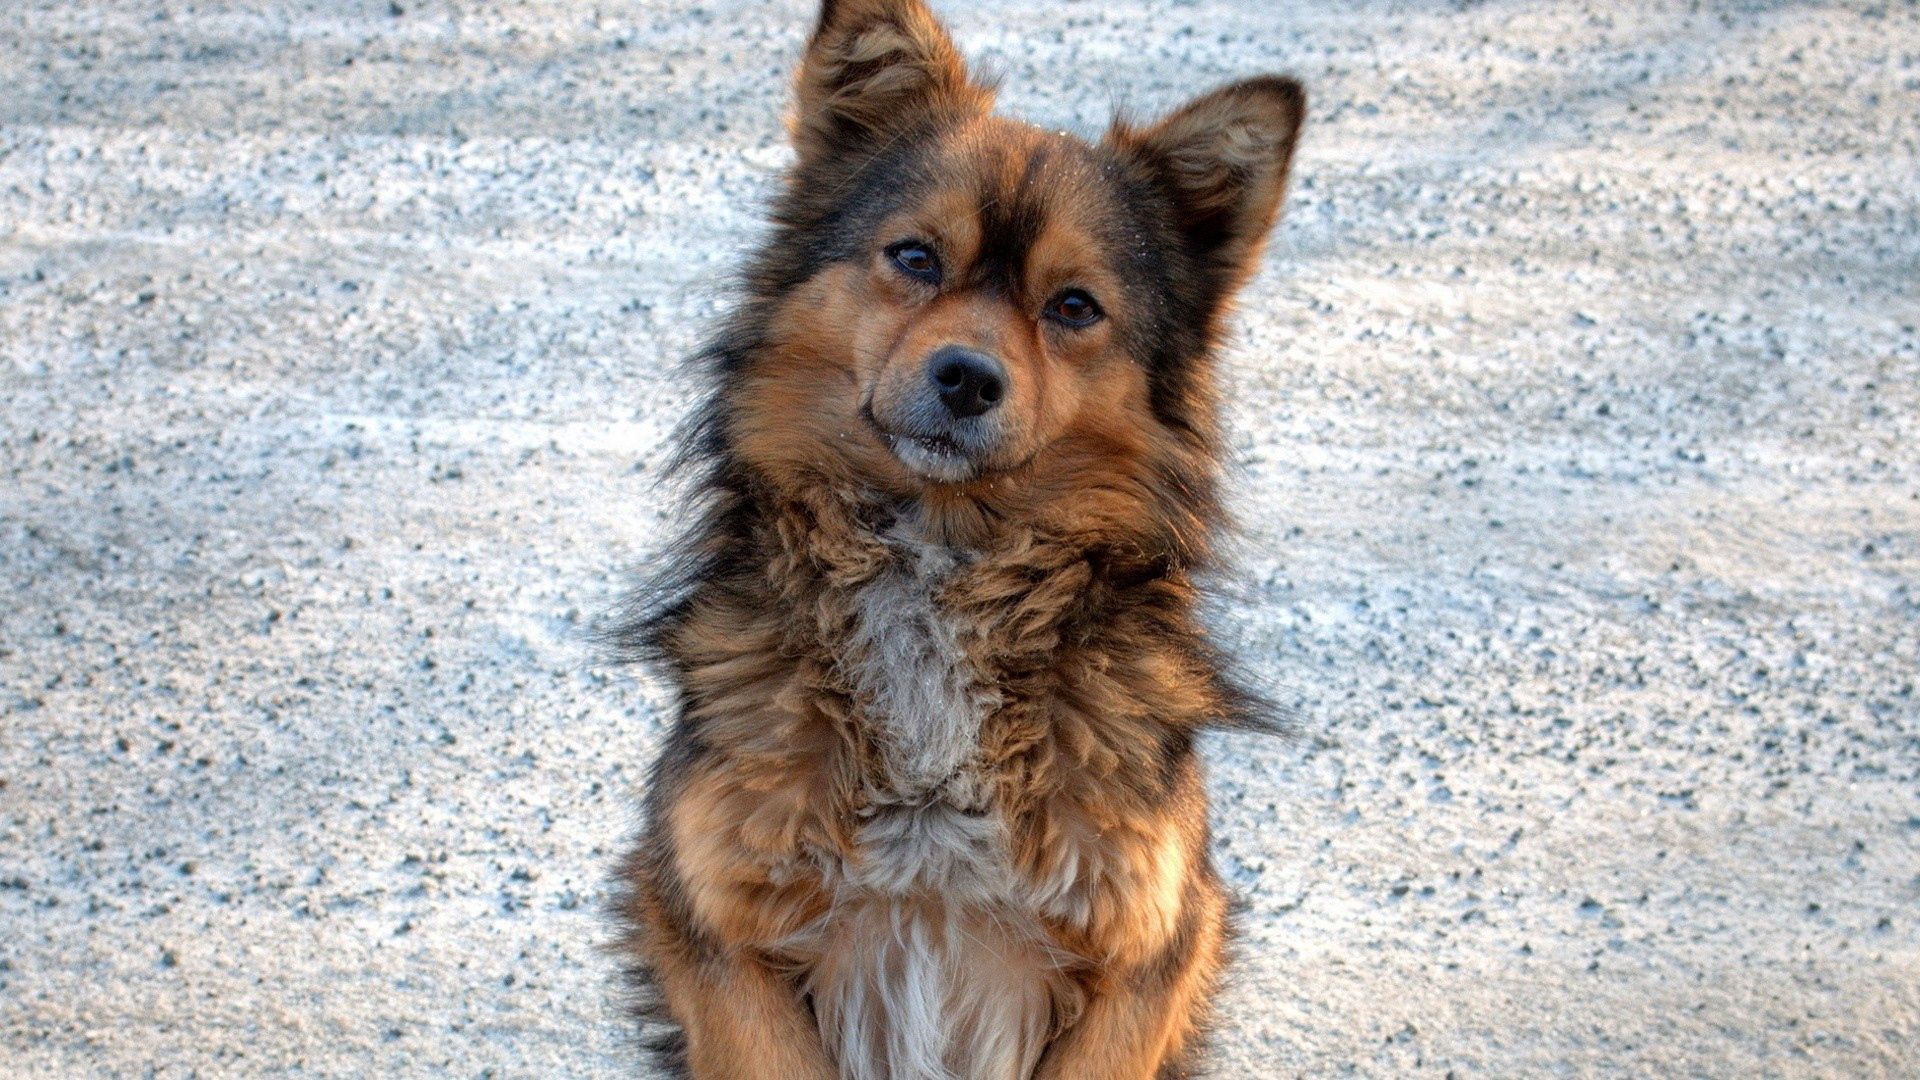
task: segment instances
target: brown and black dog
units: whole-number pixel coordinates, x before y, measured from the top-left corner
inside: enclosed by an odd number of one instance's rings
[[[642,1009],[674,1074],[714,1080],[987,1080],[1169,1078],[1191,1069],[1223,962],[1228,898],[1210,862],[1205,790],[1194,738],[1203,728],[1257,723],[1197,622],[1195,578],[1209,563],[1220,451],[1212,354],[1227,309],[1279,212],[1305,103],[1297,83],[1272,76],[1226,85],[1147,127],[1117,122],[1097,144],[1002,118],[922,0],[827,0],[800,67],[791,131],[798,158],[775,205],[773,232],[745,273],[746,296],[707,356],[717,387],[689,438],[705,509],[653,601],[618,632],[624,646],[662,661],[680,688],[680,713],[650,786],[645,834],[622,870],[623,950],[649,995]]]

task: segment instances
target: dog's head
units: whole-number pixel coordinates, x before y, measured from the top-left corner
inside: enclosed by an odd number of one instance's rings
[[[735,361],[727,396],[727,440],[745,461],[778,480],[849,485],[948,508],[990,503],[990,517],[1151,486],[1203,485],[1211,478],[1214,400],[1208,358],[1226,306],[1250,271],[1281,204],[1305,103],[1300,86],[1284,78],[1257,78],[1216,89],[1150,126],[1118,122],[1096,143],[991,115],[993,90],[971,78],[952,41],[921,0],[827,0],[802,62],[790,128],[798,157],[775,213],[776,234],[750,270],[749,348]]]

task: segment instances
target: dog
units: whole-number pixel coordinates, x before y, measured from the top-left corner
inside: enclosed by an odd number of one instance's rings
[[[1199,732],[1263,722],[1195,614],[1222,520],[1215,353],[1226,313],[1280,212],[1306,104],[1296,81],[1261,76],[1213,90],[1151,125],[1117,121],[1096,143],[992,115],[993,87],[971,76],[948,33],[920,0],[826,0],[800,63],[789,127],[796,158],[775,200],[769,237],[746,265],[740,303],[701,360],[714,386],[683,444],[700,503],[667,571],[614,633],[622,648],[658,663],[678,687],[677,717],[648,784],[644,833],[618,873],[619,952],[633,970],[639,1014],[670,1074],[710,1080],[1113,1080],[1187,1076],[1197,1065],[1229,933],[1229,897],[1211,863]]]

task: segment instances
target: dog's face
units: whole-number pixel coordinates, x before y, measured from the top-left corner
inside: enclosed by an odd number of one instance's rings
[[[870,463],[900,486],[963,483],[1001,475],[1026,465],[1077,427],[1100,427],[1102,409],[1087,406],[1099,392],[1145,403],[1145,365],[1127,349],[1160,305],[1150,285],[1128,272],[1141,226],[1098,155],[1084,143],[982,115],[925,139],[910,176],[888,174],[900,188],[846,232],[857,254],[820,272],[786,307],[781,336],[827,364],[843,382],[830,403],[816,402],[892,458]]]
[[[1125,255],[1113,225],[1126,215],[1085,147],[994,118],[977,118],[946,134],[929,150],[929,182],[878,223],[861,270],[841,283],[858,310],[843,328],[858,344],[851,354],[865,419],[907,470],[928,483],[959,482],[1014,468],[1029,461],[1082,417],[1088,392],[1129,372],[1108,370],[1121,358],[1113,340],[1117,324],[1134,318],[1142,298],[1131,297],[1119,273]]]
[[[1275,78],[1224,87],[1146,129],[1118,124],[1097,144],[990,115],[991,92],[970,80],[949,38],[919,0],[842,0],[827,4],[801,67],[792,129],[799,157],[776,217],[781,230],[750,276],[768,306],[755,359],[735,385],[731,439],[750,461],[777,472],[809,474],[907,497],[1067,497],[1142,470],[1211,432],[1212,390],[1206,359],[1226,304],[1248,272],[1279,207],[1304,104],[1297,85]]]

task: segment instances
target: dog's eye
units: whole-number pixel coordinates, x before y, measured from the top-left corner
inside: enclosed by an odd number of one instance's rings
[[[1081,327],[1090,325],[1102,316],[1102,311],[1092,297],[1082,290],[1075,289],[1064,292],[1054,298],[1047,307],[1046,313],[1050,318],[1070,326]]]
[[[887,254],[898,268],[909,275],[932,284],[937,284],[941,276],[939,261],[930,248],[920,241],[909,240],[896,243],[887,249]]]

